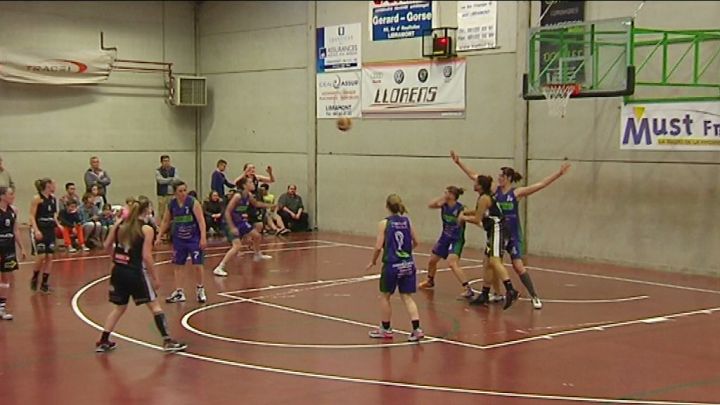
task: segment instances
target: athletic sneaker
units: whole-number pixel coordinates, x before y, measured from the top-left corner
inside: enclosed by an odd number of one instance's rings
[[[508,309],[519,296],[519,292],[517,290],[511,289],[506,292],[505,303],[503,307],[504,310]]]
[[[94,350],[98,353],[102,353],[109,352],[115,349],[116,347],[116,343],[111,341],[101,342],[100,341],[96,343],[96,350]]]
[[[78,250],[72,246],[68,248],[68,253],[76,253]]]
[[[169,303],[174,303],[185,302],[186,300],[185,294],[183,289],[182,288],[178,288],[169,296],[166,298],[166,302]]]
[[[90,250],[87,246],[83,245],[82,247],[82,251],[85,252],[89,252]]]
[[[217,276],[223,277],[227,277],[228,275],[229,274],[225,271],[224,267],[219,265],[213,270],[213,274]]]
[[[435,285],[434,280],[427,278],[429,279],[426,279],[419,284],[418,287],[422,289],[432,289],[434,286]]]
[[[470,304],[473,305],[486,305],[489,301],[489,296],[490,295],[481,293],[476,297],[474,299],[470,300]]]
[[[534,309],[542,309],[543,305],[543,304],[539,297],[535,296],[536,297],[532,297],[532,304]]]
[[[197,287],[196,289],[197,301],[200,303],[204,303],[208,300],[207,299],[206,293],[204,287]]]
[[[0,308],[0,320],[11,320],[14,318],[12,314],[8,313],[6,308],[5,307],[1,307],[3,308]]]
[[[492,303],[496,303],[501,302],[505,300],[505,296],[500,294],[497,294],[493,292],[491,292],[489,296],[489,302]]]
[[[168,339],[164,341],[163,346],[163,350],[167,352],[176,352],[184,350],[187,348],[187,344],[176,341],[172,339]]]
[[[31,290],[33,291],[37,291],[38,287],[38,278],[33,277],[31,280],[30,285]]]
[[[382,326],[378,328],[370,331],[368,335],[372,338],[381,339],[392,339],[393,337],[393,333],[392,329],[384,329]]]
[[[424,332],[419,328],[414,330],[413,330],[408,338],[408,341],[412,342],[416,342],[424,338]]]
[[[264,260],[268,260],[272,259],[272,256],[262,254],[261,252],[257,252],[259,253],[255,253],[253,259],[256,263],[257,262]]]
[[[48,294],[49,292],[50,294],[50,289],[48,284],[46,283],[41,283],[40,290],[40,292]]]
[[[286,228],[282,230],[277,234],[281,235],[285,235],[291,232],[290,229]]]
[[[461,299],[471,299],[474,297],[475,293],[471,288],[466,288],[460,296]]]

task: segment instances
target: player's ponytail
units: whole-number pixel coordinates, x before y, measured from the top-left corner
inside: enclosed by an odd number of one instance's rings
[[[36,180],[34,184],[38,192],[38,193],[42,193],[45,189],[47,185],[53,181],[49,178],[44,178]]]
[[[149,198],[140,195],[137,200],[133,201],[128,205],[129,211],[127,219],[124,219],[118,231],[118,241],[125,246],[128,247],[132,246],[137,240],[143,238],[142,226],[146,223],[139,217],[148,210],[151,204]]]
[[[407,213],[407,210],[399,195],[396,194],[392,194],[387,197],[386,202],[386,206],[388,210],[392,213],[401,215]]]
[[[449,186],[445,189],[450,193],[453,194],[455,198],[455,200],[458,200],[464,193],[464,189],[460,187],[454,186]]]
[[[501,170],[503,175],[509,179],[511,183],[515,183],[518,182],[523,179],[523,176],[512,168],[510,167],[502,167]]]

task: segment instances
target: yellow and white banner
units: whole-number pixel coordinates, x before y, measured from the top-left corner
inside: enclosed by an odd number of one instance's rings
[[[685,103],[639,104],[627,104],[621,110],[621,120],[620,149],[625,150],[656,151],[660,150],[671,151],[720,151],[720,102],[689,102]]]
[[[107,80],[116,57],[115,53],[98,50],[80,51],[68,51],[49,49],[12,49],[0,47],[0,80],[22,83],[59,85],[88,84],[101,82]]]
[[[465,113],[465,81],[466,63],[463,58],[442,61],[404,61],[387,63],[363,64],[362,89],[362,114],[364,118],[463,118]]]

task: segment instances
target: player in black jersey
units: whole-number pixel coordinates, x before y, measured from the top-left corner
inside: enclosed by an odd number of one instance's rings
[[[474,212],[464,212],[461,216],[461,220],[483,226],[487,234],[486,260],[483,278],[483,286],[481,294],[470,302],[474,305],[489,303],[489,294],[493,278],[498,277],[505,284],[506,292],[504,309],[508,309],[520,294],[514,289],[507,270],[502,262],[502,257],[507,241],[507,232],[505,228],[503,212],[497,203],[492,192],[492,177],[480,175],[476,178],[474,189],[479,195]]]
[[[106,249],[111,250],[113,265],[110,281],[109,301],[116,305],[105,321],[103,331],[100,339],[96,344],[96,352],[107,352],[113,350],[116,346],[115,342],[109,340],[110,335],[125,312],[131,296],[136,305],[146,304],[154,316],[155,323],[163,339],[163,347],[165,351],[174,352],[183,350],[188,346],[170,338],[164,313],[157,300],[156,291],[159,287],[159,283],[154,265],[152,250],[156,233],[155,229],[150,225],[151,203],[147,197],[141,196],[128,204],[129,212],[127,217],[112,227],[104,244]]]
[[[15,199],[15,194],[12,188],[4,187],[0,187],[0,320],[13,320],[13,315],[8,312],[6,308],[7,298],[6,290],[10,287],[12,279],[12,273],[19,268],[16,252],[16,246],[20,250],[23,260],[26,256],[26,252],[20,240],[18,230],[18,212],[16,208],[12,206]]]
[[[57,201],[54,195],[55,189],[55,184],[50,178],[44,178],[36,181],[35,184],[38,194],[32,199],[30,210],[31,240],[33,244],[32,254],[37,255],[37,259],[34,265],[33,274],[31,281],[31,290],[36,291],[40,272],[43,273],[41,286],[40,287],[41,292],[49,293],[49,286],[48,281],[52,259],[55,249],[55,245],[56,237],[55,230],[59,225],[57,217],[58,213]]]

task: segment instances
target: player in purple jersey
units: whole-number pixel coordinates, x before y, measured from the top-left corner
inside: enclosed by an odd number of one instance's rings
[[[408,340],[415,342],[423,338],[424,334],[420,327],[420,320],[417,306],[411,295],[416,292],[416,269],[412,253],[413,249],[418,245],[417,239],[408,217],[404,216],[407,211],[400,197],[392,193],[386,200],[386,207],[391,215],[380,221],[372,259],[366,268],[367,272],[376,265],[381,252],[383,252],[380,282],[382,323],[380,327],[369,332],[369,337],[376,338],[389,339],[393,337],[393,332],[390,321],[392,312],[390,298],[397,288],[411,318],[412,330]]]
[[[198,303],[205,303],[207,299],[203,283],[204,263],[203,249],[207,246],[205,219],[201,204],[194,198],[188,195],[187,187],[184,182],[180,182],[175,185],[175,196],[170,202],[162,220],[158,237],[159,242],[171,225],[173,252],[172,262],[175,268],[175,275],[180,270],[179,266],[183,266],[189,256],[196,269],[196,295]],[[165,300],[169,303],[183,302],[186,300],[183,288],[179,287]]]
[[[509,167],[503,167],[498,177],[498,186],[494,191],[494,196],[505,215],[508,232],[508,242],[505,249],[511,258],[513,268],[531,296],[532,304],[535,309],[542,309],[542,302],[535,290],[533,282],[523,263],[524,245],[521,223],[519,216],[519,200],[545,188],[567,172],[570,167],[570,163],[564,163],[558,171],[545,178],[541,181],[525,187],[513,187],[513,183],[522,180],[522,175]],[[453,160],[470,179],[474,179],[479,175],[461,162],[458,155],[451,151],[451,156]],[[495,286],[496,293],[499,288]]]
[[[233,258],[241,251],[243,240],[249,240],[252,244],[254,252],[254,260],[258,261],[271,259],[273,257],[262,254],[260,250],[261,234],[253,227],[251,213],[251,208],[262,209],[267,208],[274,209],[274,205],[272,205],[257,201],[254,196],[255,189],[255,185],[251,178],[243,176],[236,183],[237,192],[233,196],[228,205],[225,211],[225,215],[227,226],[227,236],[232,245],[230,249],[225,255],[219,265],[214,269],[213,274],[223,277],[228,275],[225,269],[227,262]]]
[[[474,293],[469,284],[466,274],[459,266],[459,262],[465,242],[465,224],[458,220],[465,207],[457,200],[464,193],[464,189],[454,186],[448,186],[445,191],[444,195],[433,200],[427,205],[431,209],[440,209],[443,228],[440,237],[432,249],[432,254],[428,266],[428,278],[419,284],[420,289],[429,289],[434,288],[438,262],[442,259],[446,259],[455,276],[461,284],[464,290],[460,297],[468,299],[473,297]]]

